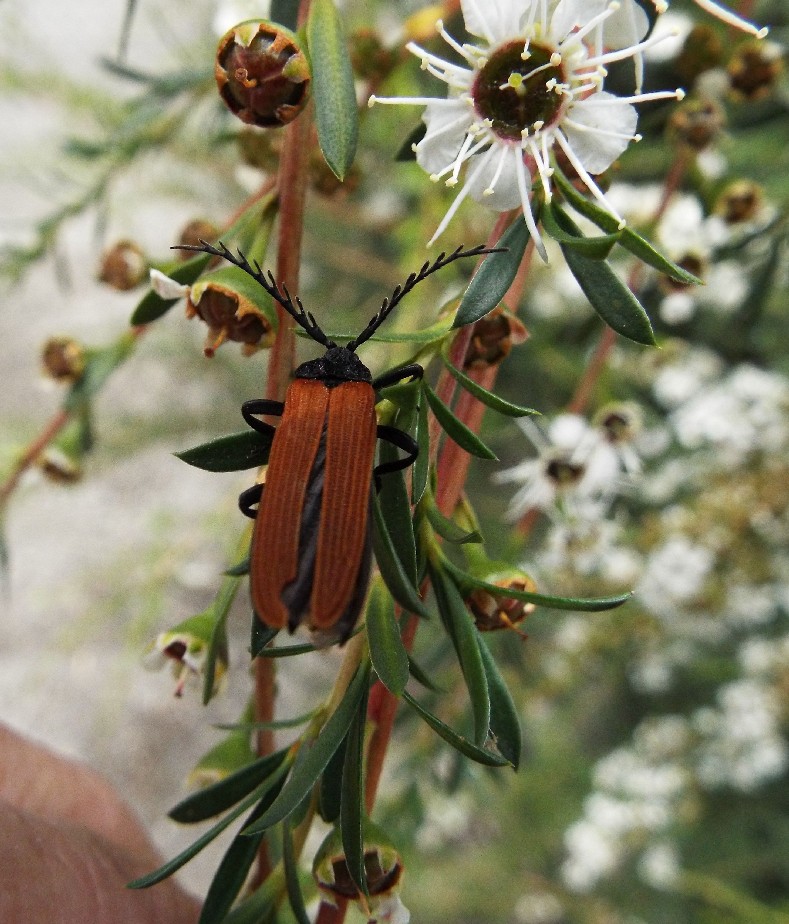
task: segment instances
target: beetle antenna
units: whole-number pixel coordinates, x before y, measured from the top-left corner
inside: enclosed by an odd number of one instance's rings
[[[326,348],[336,346],[327,337],[315,320],[313,314],[305,310],[300,298],[291,296],[285,284],[277,284],[271,271],[264,273],[257,260],[251,264],[241,250],[237,250],[238,256],[234,255],[226,245],[220,241],[215,246],[200,238],[200,245],[179,245],[170,249],[200,252],[224,259],[245,272],[261,285],[264,289],[307,333],[311,338]]]
[[[362,343],[369,339],[384,321],[399,302],[417,285],[428,276],[458,259],[492,253],[503,252],[507,248],[489,248],[484,245],[479,245],[469,250],[463,250],[463,244],[447,256],[444,251],[432,262],[426,261],[417,273],[411,273],[402,285],[397,285],[390,296],[384,299],[380,310],[374,315],[361,333],[347,344],[347,349],[354,351]]]

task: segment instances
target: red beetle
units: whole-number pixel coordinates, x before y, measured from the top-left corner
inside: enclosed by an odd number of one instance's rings
[[[422,279],[457,259],[492,252],[483,246],[441,255],[398,286],[358,336],[342,347],[329,340],[305,307],[256,263],[252,266],[240,251],[236,257],[220,242],[217,247],[203,242],[199,247],[180,247],[222,257],[251,275],[313,339],[327,350],[322,357],[300,364],[282,402],[266,399],[245,402],[241,412],[250,426],[262,433],[273,433],[265,485],[258,484],[243,492],[238,501],[243,512],[255,519],[249,566],[252,605],[257,616],[269,628],[293,630],[304,622],[321,644],[346,640],[353,629],[366,596],[372,556],[371,493],[381,475],[407,467],[416,459],[418,449],[412,437],[394,427],[376,424],[376,390],[405,379],[421,377],[424,369],[415,363],[395,369],[375,380],[355,352],[359,345],[369,339],[403,297]],[[402,458],[374,466],[377,437],[389,441],[407,454]],[[275,429],[255,415],[282,415],[281,423]]]

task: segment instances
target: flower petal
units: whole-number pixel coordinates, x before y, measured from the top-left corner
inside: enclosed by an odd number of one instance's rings
[[[425,136],[416,146],[416,162],[429,174],[439,173],[456,159],[473,118],[473,114],[467,102],[457,99],[457,105],[446,105],[445,100],[439,105],[427,105],[422,117],[427,129]]]
[[[519,207],[521,203],[516,171],[512,157],[507,156],[509,145],[494,145],[489,151],[476,155],[472,160],[485,159],[485,163],[469,183],[469,192],[474,199],[492,210],[501,212]],[[492,193],[485,194],[489,188],[493,189]]]
[[[491,46],[517,36],[521,30],[521,23],[530,5],[538,0],[460,0],[464,21],[468,32],[486,40]]]
[[[633,0],[620,0],[621,6],[606,19],[602,25],[603,43],[608,49],[622,49],[634,44],[645,36],[649,28],[649,20],[644,10]],[[556,39],[562,41],[576,27],[581,28],[609,8],[609,0],[559,0],[551,20],[551,35]]]
[[[569,114],[572,121],[563,123],[562,128],[574,152],[587,171],[594,175],[604,172],[628,146],[637,124],[637,113],[634,107],[605,91],[601,91],[574,104]]]
[[[181,298],[188,295],[190,291],[190,286],[182,284],[172,279],[157,269],[150,269],[150,283],[153,291],[163,299],[169,300]]]

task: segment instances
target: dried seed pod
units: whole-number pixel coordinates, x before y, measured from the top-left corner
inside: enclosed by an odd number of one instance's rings
[[[350,874],[338,829],[330,832],[318,850],[313,863],[313,875],[319,890],[326,900],[334,904],[340,901],[355,901],[368,916],[379,920],[408,921],[407,912],[399,898],[399,889],[403,871],[403,864],[400,855],[384,832],[368,819],[364,819],[363,832],[364,862],[367,885],[367,895],[363,894]]]
[[[350,50],[351,60],[354,72],[362,79],[379,83],[387,77],[398,63],[398,54],[391,48],[387,48],[383,43],[378,33],[371,29],[357,29],[350,37]]]
[[[669,137],[677,143],[697,152],[702,151],[717,141],[725,125],[725,115],[722,108],[712,100],[706,99],[688,99],[676,108],[669,119],[668,128]]]
[[[227,32],[219,42],[215,66],[215,75],[220,95],[231,111],[245,123],[267,128],[279,127],[288,124],[300,113],[308,101],[311,73],[307,59],[294,34],[280,25],[258,20],[242,22]]]
[[[507,628],[512,629],[535,609],[535,604],[502,595],[495,595],[481,588],[475,588],[466,599],[466,603],[474,619],[477,629],[481,631],[493,631]],[[483,576],[485,581],[501,587],[503,591],[510,590],[534,592],[536,588],[534,581],[522,571],[512,568]]]
[[[471,337],[463,363],[464,370],[485,368],[500,364],[510,352],[513,345],[521,344],[528,338],[528,332],[519,319],[500,305],[487,315],[474,324]]]
[[[208,333],[204,349],[205,355],[210,358],[221,344],[227,340],[242,343],[244,355],[250,355],[258,350],[272,346],[274,334],[272,323],[259,308],[236,289],[216,279],[202,281],[191,288],[186,305],[187,318],[198,317],[208,325]]]
[[[702,73],[720,65],[724,57],[724,48],[718,32],[708,24],[697,24],[690,31],[676,60],[676,69],[686,86],[692,86],[695,81]]]
[[[119,291],[127,291],[133,289],[147,280],[149,267],[149,260],[140,246],[131,240],[122,240],[115,244],[103,254],[98,273],[98,279]]]
[[[604,406],[596,415],[593,422],[602,432],[607,442],[613,445],[621,445],[631,443],[641,430],[643,422],[641,410],[637,405],[629,402],[620,402]]]
[[[764,202],[763,189],[759,184],[747,179],[735,180],[726,186],[719,195],[714,205],[713,211],[722,218],[726,224],[733,225],[748,222],[755,220],[763,208]]]
[[[735,53],[730,60],[727,70],[732,94],[737,100],[753,102],[763,99],[772,93],[783,70],[783,55],[780,46],[772,42],[759,41],[744,43]]]
[[[81,479],[83,472],[79,459],[65,452],[59,446],[48,446],[36,460],[37,467],[48,480],[60,485],[67,485],[75,483]]]
[[[217,225],[206,219],[199,218],[191,220],[182,230],[178,239],[178,245],[197,246],[202,240],[206,240],[210,241],[215,239],[219,236],[220,230]],[[178,258],[184,260],[188,259],[192,256],[187,251],[178,251]]]
[[[50,378],[60,383],[71,384],[79,380],[84,372],[85,364],[85,351],[83,345],[71,337],[52,337],[43,345],[41,359],[43,371]]]

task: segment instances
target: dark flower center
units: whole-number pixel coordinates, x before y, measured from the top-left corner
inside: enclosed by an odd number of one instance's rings
[[[493,131],[499,136],[513,140],[519,140],[524,129],[531,129],[535,123],[549,124],[557,118],[563,103],[562,97],[553,87],[566,81],[562,65],[550,63],[555,50],[534,43],[530,44],[526,61],[522,56],[524,41],[514,41],[497,48],[479,72],[472,87],[472,95],[477,113],[491,122]]]

